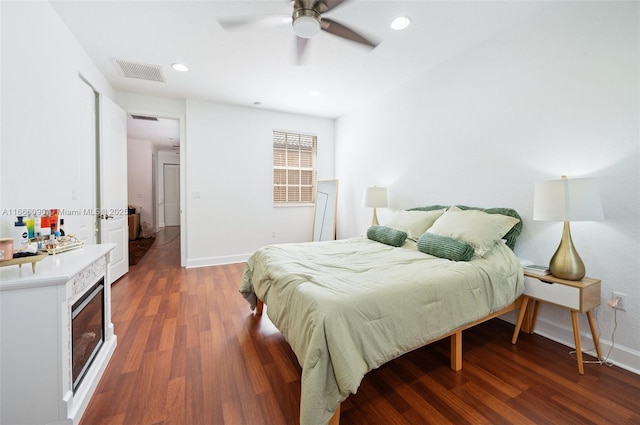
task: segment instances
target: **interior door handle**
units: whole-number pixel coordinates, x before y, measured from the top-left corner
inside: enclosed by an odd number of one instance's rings
[[[103,219],[107,220],[111,218],[115,218],[113,216],[106,214],[100,214],[100,218]]]

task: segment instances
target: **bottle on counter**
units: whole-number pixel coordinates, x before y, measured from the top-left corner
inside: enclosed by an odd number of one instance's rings
[[[51,209],[49,214],[50,218],[50,225],[52,234],[53,234],[58,231],[58,209]]]
[[[37,238],[41,236],[41,217],[37,216],[35,217],[34,226],[34,238]]]
[[[17,220],[14,225],[13,239],[14,243],[14,252],[20,250],[25,246],[29,244],[29,236],[26,224],[23,220],[24,217],[18,215]]]
[[[35,224],[36,218],[32,215],[29,216],[29,217],[25,219],[25,222],[27,227],[29,240],[30,239],[34,238],[35,234]]]
[[[45,248],[48,250],[54,250],[54,252],[58,245],[58,242],[53,234],[52,233],[49,237],[49,239],[45,241]]]
[[[64,219],[62,218],[60,218],[59,223],[59,230],[60,236],[65,236],[64,225]]]
[[[51,221],[49,215],[45,215],[40,218],[41,237],[42,236],[50,236],[51,234]]]

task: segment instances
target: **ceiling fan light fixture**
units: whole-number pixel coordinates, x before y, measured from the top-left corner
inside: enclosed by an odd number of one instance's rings
[[[411,23],[411,19],[409,17],[405,16],[399,16],[392,20],[391,25],[390,25],[392,29],[397,30],[403,30],[407,28]]]
[[[321,30],[320,22],[321,18],[319,13],[311,9],[299,9],[294,12],[292,16],[292,25],[295,33],[298,37],[305,38],[311,38],[318,34]]]

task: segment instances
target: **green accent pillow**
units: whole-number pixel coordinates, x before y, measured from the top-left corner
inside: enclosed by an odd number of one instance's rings
[[[396,247],[402,246],[407,238],[407,233],[403,231],[397,230],[389,227],[377,225],[372,225],[367,231],[367,237],[370,239],[378,242]]]
[[[468,261],[474,256],[474,247],[463,241],[452,238],[431,233],[424,233],[419,239],[417,243],[418,250],[427,254],[455,261]]]

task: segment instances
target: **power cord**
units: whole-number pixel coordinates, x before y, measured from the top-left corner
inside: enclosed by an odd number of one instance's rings
[[[165,246],[171,243],[175,240],[176,240],[179,235],[180,237],[180,232],[178,232],[172,239],[167,242],[166,242],[162,244],[157,244],[159,245],[153,244],[150,248],[150,249],[160,247]]]
[[[617,303],[615,299],[612,305],[610,300],[609,305],[613,308],[614,312],[614,326],[612,332],[611,341],[611,345],[608,351],[606,356],[602,359],[594,360],[583,360],[582,363],[585,364],[594,364],[605,365],[609,367],[613,366],[613,363],[609,361],[610,354],[615,345],[615,334],[617,327],[617,313],[618,309],[616,307]],[[575,360],[577,360],[576,355],[576,350],[573,350],[568,353]],[[596,321],[598,324],[598,334],[600,335],[599,323],[597,320],[597,310],[596,312]],[[586,351],[595,350],[595,346],[588,350],[584,350]]]

